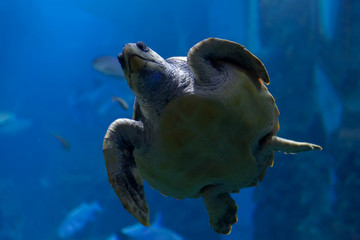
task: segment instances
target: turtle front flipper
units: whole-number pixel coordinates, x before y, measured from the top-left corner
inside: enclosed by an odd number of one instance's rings
[[[133,155],[134,148],[142,143],[141,139],[143,138],[144,132],[144,128],[142,122],[128,119],[116,119],[109,127],[105,136],[103,144],[103,150],[108,176],[110,183],[126,210],[130,212],[139,222],[146,226],[149,226],[149,211],[144,192],[142,180],[136,165]]]
[[[202,195],[204,202],[209,214],[209,218],[210,226],[213,228],[215,232],[222,234],[229,234],[233,225],[237,222],[237,212],[238,208],[234,200],[233,200],[228,192],[223,192],[219,191],[224,187],[220,185],[218,186],[209,186],[205,187],[202,191]]]
[[[215,76],[219,76],[219,69],[221,72],[221,63],[230,63],[235,65],[252,73],[258,81],[262,81],[268,85],[270,82],[269,77],[265,67],[261,61],[243,46],[234,42],[217,38],[208,38],[198,43],[191,48],[188,53],[187,58],[190,68],[194,75],[195,81],[203,83],[206,83]]]

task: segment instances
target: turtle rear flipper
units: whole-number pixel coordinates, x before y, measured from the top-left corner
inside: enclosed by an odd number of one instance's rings
[[[228,192],[223,192],[223,185],[213,185],[211,186],[206,186],[202,191],[202,196],[206,207],[209,213],[209,219],[210,225],[214,230],[216,232],[222,234],[230,234],[232,227],[237,221],[237,212],[238,208],[234,200],[233,200]]]
[[[299,142],[282,138],[276,136],[272,136],[271,140],[267,143],[267,148],[273,150],[288,153],[296,153],[308,151],[317,150],[322,150],[321,146],[316,145],[311,143],[303,142]]]
[[[140,144],[140,140],[143,135],[144,129],[143,124],[139,121],[124,119],[116,119],[109,127],[105,136],[103,144],[103,150],[109,181],[114,190],[122,203],[125,209],[131,213],[139,222],[146,226],[149,226],[149,211],[144,192],[142,180],[133,157],[133,151],[136,145]]]

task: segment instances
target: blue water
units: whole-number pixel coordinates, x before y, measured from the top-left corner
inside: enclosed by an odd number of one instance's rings
[[[93,68],[91,62],[97,57],[106,55],[117,56],[125,43],[142,41],[163,57],[186,56],[188,50],[199,41],[209,37],[225,38],[242,44],[261,59],[269,72],[271,83],[268,87],[281,111],[279,136],[320,144],[325,149],[321,152],[292,155],[275,154],[275,166],[268,170],[265,180],[258,188],[244,189],[233,195],[239,207],[237,223],[229,236],[218,235],[209,227],[207,212],[201,199],[178,200],[163,196],[145,183],[145,192],[153,220],[157,212],[161,212],[164,226],[178,233],[186,239],[278,239],[360,239],[360,191],[360,152],[358,148],[360,141],[359,59],[360,45],[360,3],[355,0],[280,0],[276,1],[258,0],[233,0],[223,1],[207,0],[160,1],[130,0],[52,0],[15,0],[0,2],[0,240],[31,240],[60,239],[57,229],[70,211],[85,202],[98,202],[102,209],[82,230],[68,239],[104,239],[137,221],[123,207],[108,182],[102,151],[102,141],[108,125],[117,118],[131,118],[134,97],[125,80],[104,75]],[[131,106],[127,112],[111,100],[113,95],[121,97]]]

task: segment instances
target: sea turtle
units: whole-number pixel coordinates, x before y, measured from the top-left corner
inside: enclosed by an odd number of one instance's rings
[[[142,42],[126,44],[118,57],[128,84],[135,95],[133,119],[117,119],[110,125],[104,138],[103,149],[107,171],[110,183],[125,208],[145,226],[149,226],[149,211],[144,193],[142,179],[146,180],[152,187],[158,190],[164,195],[174,197],[178,199],[202,197],[208,211],[210,224],[217,233],[228,234],[233,224],[237,222],[237,206],[229,193],[237,193],[241,188],[253,186],[263,180],[267,167],[273,165],[274,151],[294,153],[322,148],[313,144],[288,140],[275,136],[279,128],[278,121],[279,113],[273,97],[268,91],[265,84],[269,84],[269,78],[263,63],[240,44],[223,39],[209,38],[198,43],[189,50],[187,57],[172,57],[165,60]]]

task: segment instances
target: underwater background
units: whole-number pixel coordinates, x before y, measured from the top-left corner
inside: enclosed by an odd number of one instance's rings
[[[0,240],[30,240],[61,239],[97,240],[106,239],[207,239],[280,240],[284,239],[303,240],[337,239],[360,240],[360,234],[360,0],[186,0],[180,1],[108,0],[13,0],[0,2]],[[232,194],[238,205],[238,220],[229,236],[218,235],[209,227],[208,214],[201,198],[178,200],[162,195],[145,183],[145,191],[150,210],[150,222],[155,222],[152,236],[136,225],[137,221],[125,210],[108,182],[102,151],[102,141],[109,124],[117,118],[131,118],[134,97],[124,78],[111,76],[102,73],[94,60],[102,56],[116,56],[127,42],[142,41],[164,58],[187,55],[187,51],[198,42],[209,37],[223,38],[243,44],[264,63],[270,76],[271,83],[268,87],[280,111],[280,136],[297,140],[312,142],[323,146],[323,151],[292,155],[276,154],[274,167],[268,169],[265,179],[257,188],[241,189],[240,194]],[[120,105],[113,97],[122,98],[129,106]]]

